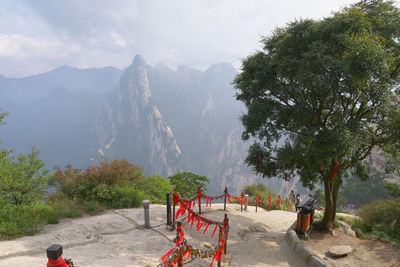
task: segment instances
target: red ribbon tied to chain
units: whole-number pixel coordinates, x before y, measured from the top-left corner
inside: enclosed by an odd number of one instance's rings
[[[280,205],[280,195],[278,195],[278,200],[276,204],[279,208]]]
[[[272,197],[269,196],[268,198],[269,204],[269,208],[271,208],[271,203]]]

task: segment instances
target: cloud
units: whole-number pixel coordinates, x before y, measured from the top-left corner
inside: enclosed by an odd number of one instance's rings
[[[127,44],[125,39],[117,32],[114,31],[110,33],[110,35],[114,40],[117,45],[124,47],[126,47]]]
[[[135,54],[141,54],[151,65],[161,61],[173,68],[183,64],[204,69],[211,64],[221,62],[232,62],[236,67],[240,67],[240,60],[260,48],[260,37],[270,34],[275,27],[282,26],[297,18],[320,18],[328,16],[332,10],[338,10],[356,0],[334,0],[330,1],[296,0],[267,1],[263,0],[219,0],[171,0],[167,1],[155,0],[138,1],[122,0],[117,1],[99,0],[73,0],[65,1],[59,0],[23,1],[3,0],[0,10],[0,57],[17,60],[23,58],[30,64],[43,66],[44,61],[49,69],[61,65],[69,65],[77,67],[97,67],[111,65],[122,68],[130,64]],[[30,74],[25,71],[5,67],[4,62],[0,62],[0,74],[20,76]]]

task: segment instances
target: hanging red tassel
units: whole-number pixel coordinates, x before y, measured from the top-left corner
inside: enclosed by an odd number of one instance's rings
[[[279,208],[280,204],[280,195],[278,195],[278,199],[277,203],[276,203]]]
[[[260,164],[264,163],[263,162],[263,158],[264,157],[260,156],[258,161],[259,161]]]
[[[210,223],[209,221],[206,227],[203,232],[204,235],[207,230],[210,224]]]
[[[215,228],[212,234],[211,238],[213,238],[214,235],[218,226],[218,224],[216,224]]]
[[[334,165],[333,177],[333,181],[335,181],[336,170],[338,166],[339,162],[336,162],[335,167]]]
[[[198,225],[197,230],[198,232],[204,224],[205,222],[206,221],[202,218],[200,225]]]
[[[193,214],[191,222],[191,226],[190,226],[189,230],[192,228],[194,221],[198,219],[198,217]]]

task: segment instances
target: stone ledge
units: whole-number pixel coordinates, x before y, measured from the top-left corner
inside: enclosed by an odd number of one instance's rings
[[[307,266],[318,267],[330,267],[332,266],[321,258],[309,248],[299,239],[295,231],[294,230],[296,226],[296,222],[294,222],[288,229],[286,234],[285,239],[289,246],[299,257],[303,259]]]

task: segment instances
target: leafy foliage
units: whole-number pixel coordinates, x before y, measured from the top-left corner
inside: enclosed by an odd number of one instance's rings
[[[400,199],[398,198],[396,199],[392,199],[378,200],[371,203],[362,207],[359,211],[359,215],[361,218],[361,220],[354,220],[350,222],[353,229],[361,236],[379,238],[381,238],[396,241],[394,242],[400,243]]]
[[[12,155],[10,151],[6,150],[0,150],[0,195],[1,199],[8,203],[11,203],[19,205],[29,204],[37,202],[43,198],[47,185],[47,180],[46,176],[49,172],[47,170],[41,171],[45,164],[38,158],[39,151],[33,146],[31,154],[21,154],[16,157]]]
[[[9,238],[26,234],[31,234],[35,232],[41,220],[40,214],[37,212],[40,202],[43,198],[47,187],[47,170],[42,170],[44,163],[38,157],[39,152],[36,147],[32,147],[32,152],[28,154],[21,154],[14,156],[12,152],[4,149],[0,151],[0,239]],[[0,124],[2,123],[2,119],[8,114],[0,113]]]
[[[140,185],[140,187],[149,198],[150,196],[150,201],[153,203],[160,203],[165,204],[166,200],[166,193],[168,192],[172,192],[173,188],[171,184],[168,179],[159,175],[154,175],[156,176],[149,177],[142,182],[144,183]]]
[[[395,160],[399,160],[400,134],[400,112],[398,84],[400,80],[400,62],[398,56],[400,52],[400,12],[391,1],[373,0],[364,0],[319,21],[303,20],[292,22],[287,27],[276,29],[273,35],[262,39],[263,50],[255,53],[244,60],[242,66],[243,71],[236,77],[237,99],[245,103],[248,112],[240,118],[245,128],[242,136],[244,140],[254,139],[245,161],[259,173],[266,177],[278,177],[287,180],[299,175],[304,186],[311,188],[317,183],[324,183],[327,211],[323,220],[326,228],[334,221],[337,195],[343,177],[351,174],[362,179],[367,179],[368,170],[364,161],[374,148],[384,151]],[[337,169],[336,180],[332,181],[332,175],[336,162],[340,163]]]
[[[383,184],[386,189],[390,192],[392,196],[396,198],[400,198],[400,186],[394,183],[384,182]]]
[[[209,180],[206,176],[203,176],[195,174],[188,172],[179,172],[169,177],[168,178],[168,179],[172,185],[175,185],[175,189],[185,198],[190,198],[196,194],[197,194],[198,188],[199,186],[202,190],[206,190],[208,185],[210,181]]]
[[[371,175],[367,181],[362,181],[355,179],[351,179],[344,185],[339,193],[345,200],[348,203],[355,204],[357,208],[364,205],[372,202],[379,199],[389,198],[390,196],[389,192],[384,186],[382,174],[378,173],[373,173],[375,174]]]
[[[63,171],[57,167],[54,176],[56,182],[58,182],[60,192],[71,199],[77,199],[81,201],[97,201],[102,204],[112,208],[133,207],[139,206],[144,198],[144,193],[137,188],[136,184],[145,179],[142,168],[132,164],[125,160],[115,160],[111,162],[106,161],[102,162],[97,166],[91,166],[85,171],[78,169],[73,169],[70,165]]]
[[[248,185],[243,188],[243,193],[249,195],[248,200],[249,205],[251,205],[255,206],[257,198],[255,197],[258,195],[260,200],[266,203],[267,203],[266,205],[259,204],[259,207],[263,207],[267,208],[268,206],[268,196],[272,198],[271,203],[271,209],[290,210],[291,210],[290,206],[288,207],[287,208],[287,203],[288,203],[285,199],[281,198],[279,207],[277,204],[278,198],[278,197],[277,193],[273,191],[273,190],[261,183],[257,184],[254,184]]]

